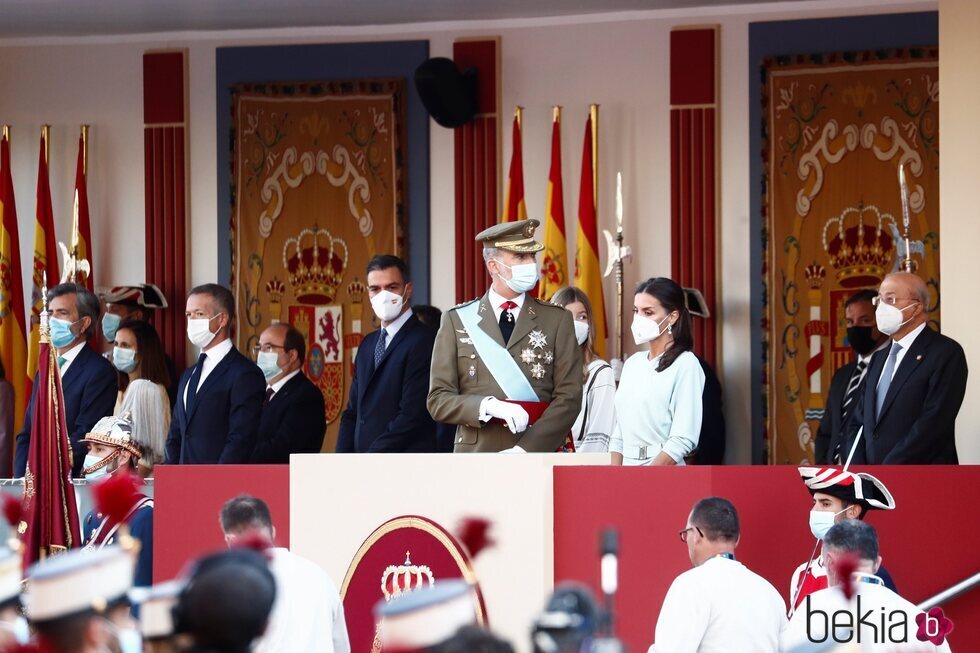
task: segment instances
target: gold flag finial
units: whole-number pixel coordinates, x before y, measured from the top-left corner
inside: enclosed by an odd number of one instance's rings
[[[48,290],[47,285],[47,275],[46,270],[42,272],[42,286],[41,290],[42,310],[40,314],[39,333],[39,338],[40,342],[50,344],[50,338],[49,317],[47,297]]]
[[[518,125],[518,127],[522,129],[523,106],[517,105],[514,110],[514,115]]]
[[[50,160],[50,125],[46,124],[41,126],[41,133],[44,144],[45,159],[45,163],[48,164]]]
[[[2,127],[2,137],[8,141],[9,144],[10,138],[10,125],[5,123]]]

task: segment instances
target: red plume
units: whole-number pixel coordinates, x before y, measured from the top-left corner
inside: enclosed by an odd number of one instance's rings
[[[141,481],[127,470],[120,470],[92,486],[93,501],[98,512],[109,518],[110,523],[120,523],[124,521],[135,503],[141,498],[138,491]]]
[[[4,517],[15,533],[24,517],[24,510],[22,500],[16,496],[11,494],[3,494],[3,513]]]
[[[249,529],[240,536],[234,538],[232,546],[235,548],[250,549],[255,551],[263,555],[268,562],[272,559],[271,550],[273,543],[265,534],[255,529]]]
[[[456,536],[463,546],[469,553],[470,557],[474,559],[486,548],[495,544],[494,540],[489,537],[488,533],[492,523],[483,518],[475,517],[468,517],[463,519],[462,523],[458,529]]]
[[[841,589],[846,599],[849,600],[856,594],[856,588],[853,577],[853,573],[858,569],[858,557],[852,554],[845,554],[836,559],[835,564],[835,574]]]

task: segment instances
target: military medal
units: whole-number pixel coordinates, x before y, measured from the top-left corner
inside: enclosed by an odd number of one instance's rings
[[[545,374],[545,370],[543,366],[539,363],[535,363],[531,368],[531,375],[536,379],[540,379],[544,378]]]
[[[540,349],[547,345],[546,336],[542,331],[536,329],[531,331],[529,335],[530,341],[531,346],[535,349]]]
[[[552,364],[554,360],[554,355],[552,351],[548,351],[543,354],[543,359],[545,364]]]
[[[524,348],[521,353],[521,359],[527,366],[535,362],[537,358],[537,356],[533,350],[529,348]]]
[[[476,373],[476,368],[473,364],[469,367],[468,374],[470,378],[471,378],[475,377]]]

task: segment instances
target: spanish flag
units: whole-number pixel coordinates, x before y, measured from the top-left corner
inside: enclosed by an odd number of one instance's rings
[[[595,328],[594,343],[596,353],[605,360],[607,332],[601,270],[599,259],[596,197],[597,193],[597,174],[596,158],[597,148],[596,129],[598,114],[598,105],[592,105],[586,127],[584,141],[578,215],[579,221],[576,248],[576,264],[574,285],[586,293],[592,305]]]
[[[503,212],[501,221],[505,222],[528,219],[524,195],[522,151],[522,127],[521,123],[522,113],[522,107],[515,107],[512,137],[512,156],[509,174],[507,182]]]
[[[31,324],[28,361],[28,377],[34,379],[38,369],[39,350],[39,333],[40,315],[42,308],[42,289],[44,285],[44,273],[46,272],[48,287],[52,287],[58,283],[60,279],[58,268],[56,243],[54,231],[53,214],[49,182],[46,145],[47,132],[44,128],[40,142],[37,190],[36,217],[34,249]]]
[[[72,238],[77,237],[77,250],[75,254],[77,261],[86,260],[89,264],[90,274],[79,273],[77,283],[94,292],[93,275],[93,265],[91,253],[91,233],[89,207],[87,193],[86,146],[83,127],[83,134],[79,138],[79,144],[76,173],[75,188],[75,195],[77,202],[77,232],[72,234]]]
[[[539,287],[538,297],[548,301],[557,290],[569,283],[563,192],[560,134],[561,118],[561,108],[556,106],[554,110],[552,134],[551,159],[546,202],[545,223],[542,260],[541,279]]]
[[[31,378],[27,376],[27,324],[24,311],[25,306],[19,244],[19,237],[11,170],[9,136],[5,133],[0,141],[0,213],[2,217],[2,227],[0,231],[0,316],[0,355],[6,378],[13,386],[14,400],[13,407],[14,433],[10,434],[11,439],[21,430],[31,386]],[[12,459],[0,461],[0,470],[5,470],[12,477]]]

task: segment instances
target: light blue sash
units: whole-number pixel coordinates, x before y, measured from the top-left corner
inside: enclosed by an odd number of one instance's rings
[[[459,315],[464,327],[476,350],[491,374],[505,394],[508,400],[535,402],[540,401],[525,375],[507,349],[499,344],[478,326],[480,320],[478,312],[481,301],[474,301],[456,310]]]

